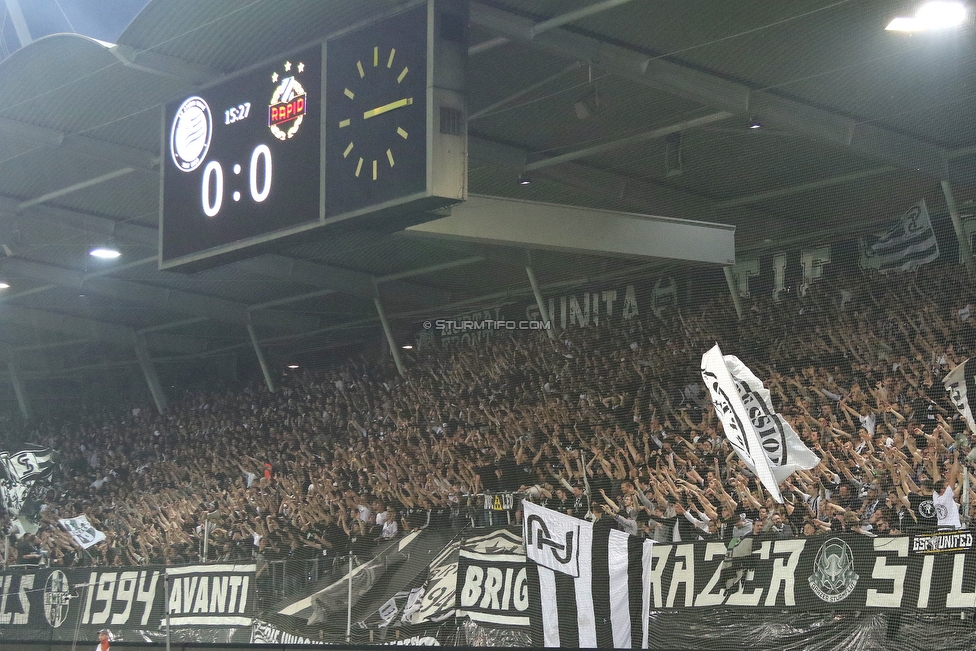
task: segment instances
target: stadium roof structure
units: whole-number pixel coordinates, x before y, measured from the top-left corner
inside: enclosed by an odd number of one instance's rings
[[[924,196],[944,207],[943,180],[964,209],[976,197],[975,41],[971,24],[947,33],[907,35],[883,31],[889,19],[910,6],[883,0],[742,0],[732,4],[698,0],[472,0],[467,74],[470,193],[735,225],[738,254],[820,242],[825,234],[856,234],[875,230]],[[455,313],[498,296],[530,296],[524,248],[353,231],[295,244],[271,254],[190,275],[157,270],[161,105],[285,50],[402,8],[399,0],[152,0],[113,45],[73,34],[52,35],[30,43],[0,63],[0,278],[11,285],[0,298],[0,353],[11,379],[85,378],[148,362],[181,364],[249,351],[255,339],[277,360],[338,342],[379,335],[376,296],[393,322]],[[531,252],[531,265],[543,286],[631,272],[649,265],[641,260],[538,249]],[[87,251],[110,240],[124,255],[116,262],[96,262]]]

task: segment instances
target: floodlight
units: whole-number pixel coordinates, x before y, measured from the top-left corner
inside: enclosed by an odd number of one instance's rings
[[[121,256],[121,252],[114,247],[108,246],[104,246],[100,247],[96,247],[89,251],[90,256],[102,259],[115,259]]]
[[[914,16],[910,17],[900,16],[893,19],[886,27],[886,31],[916,32],[927,31],[935,31],[960,26],[966,22],[968,13],[966,7],[963,3],[943,0],[932,0],[921,5],[917,8]]]

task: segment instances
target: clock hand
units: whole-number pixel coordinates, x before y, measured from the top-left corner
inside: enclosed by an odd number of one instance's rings
[[[399,108],[413,104],[413,98],[407,97],[364,112],[363,119],[368,119]]]

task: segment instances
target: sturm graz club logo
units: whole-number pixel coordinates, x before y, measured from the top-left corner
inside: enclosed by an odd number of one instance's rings
[[[850,547],[841,538],[831,538],[822,545],[818,551],[814,563],[814,572],[808,579],[809,585],[818,598],[827,603],[837,603],[844,600],[853,592],[859,577],[854,571],[853,553]]]
[[[210,107],[204,99],[196,95],[185,100],[177,111],[172,124],[170,138],[170,148],[172,160],[179,170],[183,172],[191,172],[199,167],[204,160],[209,150],[213,128]]]
[[[919,515],[925,518],[929,518],[929,519],[937,517],[937,513],[933,501],[931,499],[923,501],[919,504],[918,509]]]
[[[44,588],[44,615],[49,624],[54,628],[58,628],[63,624],[67,617],[71,597],[70,588],[66,575],[61,570],[56,570],[48,576]]]

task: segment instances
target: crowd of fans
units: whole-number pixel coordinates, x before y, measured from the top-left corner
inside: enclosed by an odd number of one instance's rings
[[[806,536],[841,530],[876,535],[935,530],[956,504],[976,506],[961,490],[971,467],[966,429],[947,399],[940,379],[973,352],[976,293],[963,267],[931,265],[913,273],[828,279],[776,300],[767,295],[744,300],[744,317],[738,321],[729,298],[703,305],[566,330],[552,342],[543,332],[494,333],[487,343],[421,349],[406,360],[408,375],[402,379],[387,362],[351,361],[339,368],[287,374],[274,394],[261,385],[225,393],[189,392],[162,415],[149,408],[83,413],[68,422],[39,424],[33,441],[59,450],[63,461],[50,486],[37,490],[39,531],[15,541],[7,561],[123,565],[183,563],[199,560],[206,531],[212,560],[307,558],[351,550],[365,555],[376,543],[418,528],[486,523],[483,493],[515,493],[576,516],[602,519],[625,531],[661,541]],[[700,378],[700,355],[715,343],[743,360],[771,391],[775,406],[822,461],[816,468],[795,473],[782,487],[786,503],[777,505],[729,447]],[[56,520],[83,514],[108,540],[81,553]],[[507,517],[519,518],[517,502]]]

